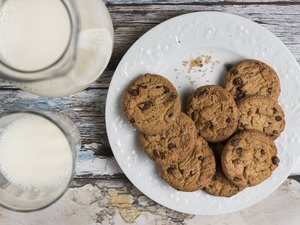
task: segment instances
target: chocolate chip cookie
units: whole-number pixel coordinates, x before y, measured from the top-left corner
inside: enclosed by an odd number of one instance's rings
[[[221,161],[223,170],[228,179],[239,187],[254,186],[260,183],[272,175],[272,172],[276,169],[278,165],[280,160],[277,156],[277,149],[272,139],[268,137],[264,134],[258,131],[250,131],[245,130],[237,134],[229,139],[222,153],[222,157]]]
[[[160,165],[161,164],[168,164],[174,162],[180,162],[184,159],[191,154],[196,144],[197,136],[196,128],[193,121],[185,113],[181,113],[179,118],[171,127],[171,128],[161,134],[152,135],[140,134],[140,142],[143,148],[149,157]]]
[[[180,99],[174,86],[165,78],[159,75],[151,74],[146,74],[141,76],[132,82],[124,94],[123,105],[124,112],[128,119],[135,128],[143,133],[151,135],[152,134],[158,134],[163,132],[170,128],[174,122],[178,119],[181,110]]]
[[[228,179],[225,175],[222,170],[221,163],[221,158],[222,152],[226,144],[227,143],[221,142],[223,143],[209,143],[209,145],[213,151],[216,161],[216,172],[212,178],[212,179],[208,184],[203,190],[212,195],[217,196],[230,197],[236,194],[240,191],[244,189],[245,188],[239,187],[228,180]]]
[[[245,188],[241,187],[240,187],[229,181],[228,179],[223,172],[221,166],[217,166],[216,171],[211,181],[203,190],[208,193],[215,196],[231,197],[239,192]]]
[[[179,163],[164,164],[161,167],[162,178],[169,184],[174,188],[180,191],[186,191],[188,192],[195,191],[206,186],[211,179],[215,172],[215,159],[212,151],[205,140],[199,136],[192,154],[183,161]]]
[[[229,71],[225,80],[225,88],[234,96],[235,100],[239,100],[245,96],[260,95],[268,97],[277,100],[280,94],[280,82],[278,76],[274,70],[269,66],[261,61],[255,60],[244,60],[237,64],[232,67]]]
[[[215,85],[209,85],[200,87],[194,91],[189,99],[187,113],[192,119],[195,123],[199,135],[200,135],[206,140],[210,142],[220,142],[225,140],[231,136],[236,129],[238,123],[239,113],[235,102],[233,98],[229,92],[223,88],[219,86]]]
[[[261,96],[253,96],[247,97],[242,99],[238,104],[238,108],[240,111],[240,117],[238,127],[239,130],[249,129],[250,130],[257,130],[263,132],[268,136],[274,139],[276,139],[285,128],[285,118],[283,110],[277,102],[267,97]]]

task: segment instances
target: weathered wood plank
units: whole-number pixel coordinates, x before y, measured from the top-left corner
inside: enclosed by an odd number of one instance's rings
[[[112,4],[116,5],[117,4],[123,5],[130,4],[138,4],[142,5],[149,4],[188,4],[195,3],[193,4],[210,3],[219,3],[225,1],[223,0],[193,0],[185,0],[187,1],[181,0],[171,0],[173,1],[167,0],[162,0],[164,1],[158,0],[139,0],[141,1],[135,0],[105,0],[103,1],[107,4]]]
[[[46,225],[60,224],[64,225],[107,224],[113,225],[132,224],[160,224],[164,225],[179,224],[177,225],[201,224],[205,225],[212,224],[219,224],[223,225],[227,224],[236,225],[261,224],[268,225],[295,225],[299,223],[300,217],[299,211],[300,207],[299,203],[300,199],[300,184],[295,181],[288,180],[277,190],[269,197],[256,205],[242,211],[225,215],[211,216],[195,216],[176,212],[159,205],[154,202],[145,196],[127,181],[115,179],[116,180],[75,180],[73,183],[74,188],[69,189],[63,198],[48,208],[37,212],[24,214],[13,212],[0,208],[0,224],[12,225],[22,225],[26,224],[37,225],[41,224]]]
[[[88,145],[96,143],[96,148],[93,148],[96,154],[104,156],[112,156],[107,137],[105,127],[105,120],[104,116],[105,112],[105,105],[107,89],[92,89],[66,97],[60,98],[53,98],[41,97],[19,90],[0,90],[0,98],[1,102],[0,113],[8,111],[23,110],[30,110],[51,111],[63,113],[72,119],[79,129],[82,139],[83,147],[88,149]]]
[[[138,4],[142,5],[149,4],[177,4],[254,4],[258,3],[263,4],[261,3],[270,4],[275,4],[273,3],[280,4],[291,4],[291,3],[295,4],[299,4],[300,3],[296,0],[195,0],[197,1],[189,0],[162,0],[164,1],[156,0],[105,0],[104,2],[107,4],[111,4],[115,5],[120,4],[118,5],[134,4]]]
[[[244,6],[245,5],[215,5],[211,6],[197,5],[133,5],[121,5],[123,6],[110,5],[108,8],[111,14],[114,23],[115,31],[115,44],[112,59],[103,75],[95,82],[89,88],[108,88],[113,72],[124,54],[133,43],[144,33],[156,25],[172,17],[186,13],[198,11],[209,11],[213,10],[237,14],[257,22],[271,31],[284,42],[294,55],[300,64],[300,28],[300,1],[298,5],[278,5],[274,4],[270,5],[262,5],[256,4]],[[0,80],[0,89],[16,89],[13,85],[6,81]]]

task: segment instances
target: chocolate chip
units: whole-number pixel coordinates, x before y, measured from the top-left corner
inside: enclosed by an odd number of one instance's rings
[[[238,77],[233,79],[233,84],[237,86],[241,86],[243,84],[243,80],[240,78]]]
[[[236,146],[239,142],[239,140],[237,139],[233,139],[232,138],[231,143],[232,146]]]
[[[227,118],[226,121],[228,124],[231,120],[231,118]]]
[[[192,176],[196,174],[192,171],[190,171],[190,176]]]
[[[277,135],[278,133],[278,131],[277,130],[273,130],[272,133],[273,135]]]
[[[162,152],[160,152],[160,157],[163,161],[166,157],[165,154]]]
[[[172,143],[169,143],[168,145],[168,149],[171,150],[171,149],[176,148],[176,145]]]
[[[202,155],[198,157],[198,160],[202,161],[204,158]]]
[[[282,117],[280,116],[276,116],[275,119],[277,121],[281,121],[282,119]]]
[[[277,113],[278,110],[274,107],[273,110],[273,114]]]
[[[236,152],[238,155],[240,157],[244,155],[244,149],[240,147],[239,146],[236,150]]]
[[[270,86],[267,90],[267,91],[270,95],[272,91],[272,88]]]
[[[170,118],[174,116],[174,113],[172,112],[168,114],[169,119]]]
[[[263,149],[261,149],[260,152],[261,155],[265,155],[265,150]]]
[[[155,149],[154,148],[153,153],[154,157],[158,158],[159,156],[159,154],[157,150]]]
[[[236,75],[238,74],[238,71],[235,69],[231,69],[231,74],[235,76]]]
[[[177,97],[178,96],[174,93],[170,93],[172,94],[168,97],[167,102],[172,101],[174,101]]]
[[[138,87],[144,89],[148,88],[147,87],[147,85],[143,84],[139,84]]]
[[[208,94],[208,90],[206,89],[201,91],[197,91],[194,93],[194,97],[198,98],[199,96],[203,95]]]
[[[278,166],[278,165],[280,161],[278,157],[277,156],[273,156],[272,159],[272,163],[277,166]]]
[[[132,89],[128,91],[129,94],[133,96],[138,96],[139,94],[139,90],[137,89]]]
[[[234,159],[236,160],[232,160],[233,165],[236,166],[238,163],[238,159]]]
[[[169,90],[165,85],[164,87],[163,85],[164,93],[168,93],[169,91]]]
[[[211,190],[213,187],[210,183],[208,186]]]
[[[236,91],[236,95],[238,99],[240,99],[244,97],[245,96],[245,92],[244,94],[243,91],[239,88],[237,88]]]
[[[213,126],[212,122],[208,121],[209,122],[206,122],[204,126],[206,130],[208,127],[209,129],[213,129],[214,126]]]
[[[133,118],[131,118],[130,121],[131,123],[135,123],[135,119]]]
[[[184,170],[183,169],[179,169],[179,171],[183,176]]]
[[[235,177],[232,179],[236,182],[240,182],[242,180],[240,178],[236,177]]]
[[[176,169],[174,167],[170,167],[167,169],[167,173],[171,175],[174,174],[174,173]]]
[[[141,103],[137,106],[143,111],[146,110],[150,108],[152,108],[150,107],[154,104],[150,101],[146,101],[146,102]]]
[[[259,114],[259,109],[257,107],[256,112],[256,114]]]
[[[213,181],[217,180],[217,177],[215,173],[212,178]]]
[[[230,71],[230,70],[233,66],[233,64],[228,64],[230,63],[226,64],[225,63],[226,70],[229,71]]]

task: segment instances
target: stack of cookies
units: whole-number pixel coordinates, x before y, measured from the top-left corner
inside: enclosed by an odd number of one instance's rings
[[[137,79],[129,86],[124,95],[123,105],[124,111],[128,119],[131,123],[140,133],[140,142],[143,148],[149,157],[156,162],[160,168],[163,179],[176,189],[182,191],[195,191],[206,186],[212,178],[215,172],[215,159],[213,153],[208,144],[202,137],[197,135],[197,129],[192,119],[181,111],[181,105],[179,96],[176,89],[169,80],[159,75],[151,74],[145,74]]]
[[[284,114],[277,101],[280,93],[280,85],[278,76],[272,68],[258,60],[245,60],[232,67],[228,72],[224,88],[216,85],[209,85],[200,87],[194,91],[188,100],[188,105],[186,114],[181,111],[180,99],[176,90],[172,83],[162,76],[153,74],[146,74],[140,77],[130,84],[124,95],[123,104],[124,111],[129,121],[140,133],[139,137],[141,145],[149,157],[156,162],[160,168],[162,177],[166,182],[174,188],[181,191],[195,191],[201,189],[213,195],[230,197],[247,187],[256,185],[267,179],[278,166],[279,160],[274,142],[283,130],[285,125]]]

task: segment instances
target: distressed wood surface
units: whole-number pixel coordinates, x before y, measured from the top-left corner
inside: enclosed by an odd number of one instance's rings
[[[175,212],[159,205],[149,199],[134,188],[124,175],[114,159],[108,142],[105,127],[105,104],[108,87],[114,71],[120,60],[131,45],[144,33],[156,25],[172,17],[186,13],[200,11],[219,11],[237,14],[257,22],[268,29],[283,41],[300,63],[300,1],[284,1],[274,0],[268,1],[248,0],[244,1],[230,0],[185,1],[181,0],[168,1],[148,0],[137,1],[131,0],[105,0],[114,23],[115,33],[115,42],[113,56],[104,74],[85,91],[64,98],[49,98],[36,96],[18,89],[12,84],[0,78],[0,113],[8,110],[27,109],[34,109],[50,111],[59,111],[69,116],[76,124],[80,131],[83,143],[77,164],[76,177],[71,188],[62,200],[45,210],[29,214],[22,214],[10,212],[4,209],[0,209],[0,224],[12,225],[25,224],[70,224],[74,225],[97,224],[127,224],[131,223],[140,224],[199,224],[200,220],[204,224],[299,224],[300,218],[298,214],[300,207],[300,185],[296,180],[300,181],[300,163],[295,169],[292,176],[275,192],[264,201],[246,210],[224,216],[208,217],[194,216]]]
[[[282,184],[280,188],[267,198],[254,206],[244,210],[230,214],[214,216],[195,216],[176,212],[160,206],[142,194],[134,187],[129,183],[119,179],[98,181],[99,180],[77,180],[73,182],[74,188],[69,189],[67,193],[57,202],[48,208],[44,210],[37,212],[25,214],[12,212],[5,209],[0,208],[0,224],[7,225],[106,225],[110,224],[121,225],[126,224],[153,225],[170,225],[174,224],[181,225],[194,225],[198,224],[205,225],[272,225],[298,225],[300,220],[299,208],[300,194],[300,183],[293,180],[288,180]]]
[[[279,5],[282,4],[288,4],[286,3],[293,4],[298,4],[298,0],[193,0],[143,0],[138,1],[134,0],[105,0],[103,1],[107,4],[111,4],[115,5],[120,4],[120,5],[133,4],[139,4],[143,5],[148,4],[172,4],[176,5],[181,4],[195,4],[193,5],[202,4],[253,4],[257,3],[264,4],[268,4],[275,3]]]

